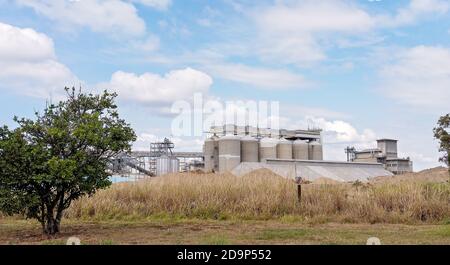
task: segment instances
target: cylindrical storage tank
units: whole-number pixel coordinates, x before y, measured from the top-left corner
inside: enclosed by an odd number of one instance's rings
[[[308,160],[309,158],[309,147],[307,142],[302,140],[295,140],[293,144],[293,158],[297,160]]]
[[[277,157],[277,145],[278,141],[277,139],[269,138],[263,138],[260,140],[259,147],[259,158],[260,162],[265,162],[266,159],[276,159]]]
[[[277,148],[277,158],[280,159],[292,159],[293,148],[292,143],[291,141],[285,139],[281,139],[278,141]]]
[[[179,162],[179,159],[175,157],[171,157],[169,158],[170,162],[170,173],[177,173],[180,171],[179,164],[180,166]]]
[[[241,161],[244,162],[259,162],[259,149],[258,140],[254,138],[249,136],[244,136],[246,137],[241,138]]]
[[[323,160],[323,148],[322,146],[319,142],[315,141],[314,141],[309,143],[309,160]]]
[[[167,174],[171,172],[171,160],[169,157],[165,156],[161,156],[161,157],[156,158],[156,174],[157,176],[161,176]]]
[[[219,145],[219,172],[224,172],[232,170],[240,164],[241,160],[241,144],[240,137],[236,136],[228,136],[220,137],[218,141]]]
[[[215,161],[218,160],[217,147],[216,149],[217,141],[217,137],[214,136],[205,140],[203,149],[204,153],[204,162],[205,166],[204,168],[205,172],[211,172],[215,171]]]

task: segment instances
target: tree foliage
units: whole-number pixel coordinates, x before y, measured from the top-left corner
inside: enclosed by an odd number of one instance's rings
[[[132,141],[136,139],[134,131],[124,120],[120,119],[114,101],[116,94],[105,91],[99,95],[87,94],[66,87],[67,99],[56,104],[49,104],[41,115],[37,111],[35,120],[14,117],[19,126],[12,130],[5,126],[0,128],[0,210],[7,214],[23,214],[30,218],[36,218],[42,225],[45,234],[58,234],[64,210],[68,208],[73,200],[85,195],[91,195],[99,189],[104,188],[110,185],[108,167],[108,161],[119,153],[130,151]]]
[[[437,124],[437,126],[434,130],[434,134],[435,138],[439,140],[440,144],[439,151],[444,153],[444,154],[440,159],[440,161],[444,163],[449,167],[449,172],[450,170],[450,114],[448,114],[441,117],[440,118]]]

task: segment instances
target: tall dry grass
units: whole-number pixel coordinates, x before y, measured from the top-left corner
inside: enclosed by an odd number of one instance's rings
[[[92,197],[85,197],[75,202],[66,212],[66,217],[73,218],[102,220],[107,219],[133,219],[161,217],[177,217],[223,219],[272,219],[283,218],[287,220],[298,220],[312,222],[378,222],[401,223],[436,222],[450,218],[450,185],[446,183],[402,183],[360,184],[317,185],[313,184],[303,185],[302,194],[302,201],[298,203],[296,183],[265,171],[257,171],[242,177],[237,177],[227,174],[216,175],[210,174],[176,174],[133,183],[116,184],[106,190],[100,191]]]

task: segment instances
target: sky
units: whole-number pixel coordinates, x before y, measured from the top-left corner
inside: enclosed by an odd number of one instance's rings
[[[354,146],[358,149],[374,147],[378,138],[399,139],[399,156],[412,158],[416,170],[438,166],[438,144],[433,138],[432,130],[440,116],[450,112],[450,1],[442,0],[224,0],[0,0],[0,123],[14,127],[13,116],[33,118],[33,113],[43,109],[48,101],[56,101],[62,97],[64,87],[82,87],[83,91],[95,92],[105,89],[117,92],[120,115],[133,126],[138,136],[134,149],[147,150],[150,142],[172,136],[171,125],[175,115],[169,111],[174,102],[192,99],[194,93],[202,93],[203,97],[223,102],[240,100],[275,101],[280,103],[279,127],[301,129],[313,125],[323,130],[325,160],[346,160],[345,146]],[[173,137],[177,150],[201,151],[203,137]]]

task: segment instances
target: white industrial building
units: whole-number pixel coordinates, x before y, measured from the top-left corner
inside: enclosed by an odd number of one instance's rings
[[[380,163],[384,165],[385,169],[395,174],[401,174],[413,171],[413,163],[408,156],[408,158],[398,158],[398,148],[397,146],[398,140],[392,139],[378,139],[377,142],[377,148],[367,149],[359,151],[352,147],[346,149],[348,161],[355,162],[359,162]]]
[[[247,126],[226,125],[212,127],[210,131],[210,137],[206,139],[203,148],[205,172],[231,172],[236,175],[243,175],[253,170],[265,168],[285,177],[294,179],[299,178],[312,181],[321,178],[326,178],[342,182],[360,180],[366,180],[371,177],[384,176],[392,176],[391,172],[385,170],[382,164],[375,161],[357,163],[351,162],[323,161],[323,150],[321,130],[287,130],[283,129],[277,130]]]

